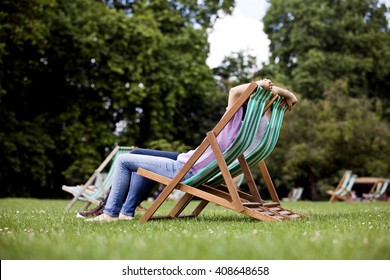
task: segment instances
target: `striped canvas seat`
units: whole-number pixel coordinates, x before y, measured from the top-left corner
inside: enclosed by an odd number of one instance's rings
[[[258,87],[255,93],[252,94],[250,98],[245,116],[240,130],[236,138],[227,150],[223,154],[227,164],[231,163],[248,148],[254,139],[258,127],[259,127],[262,114],[263,114],[266,103],[271,97],[272,93],[264,90],[262,87]],[[195,175],[182,183],[196,187],[206,182],[215,176],[219,171],[218,162],[215,160]]]
[[[277,143],[285,111],[286,111],[286,107],[281,105],[282,98],[277,96],[277,99],[273,102],[272,107],[272,112],[271,116],[265,135],[259,143],[253,150],[246,153],[245,158],[249,167],[254,167],[260,162],[264,160],[272,151]],[[234,177],[242,174],[242,169],[237,159],[229,166],[229,170],[233,178]],[[207,182],[207,185],[215,187],[218,186],[224,182],[221,172]]]

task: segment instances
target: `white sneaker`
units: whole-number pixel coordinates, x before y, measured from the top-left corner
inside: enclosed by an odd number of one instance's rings
[[[91,222],[106,222],[117,221],[119,220],[118,217],[114,217],[104,213],[100,215],[93,218],[84,219],[86,220],[84,221]]]
[[[120,213],[118,219],[121,220],[133,220],[134,217],[126,215],[122,213]]]

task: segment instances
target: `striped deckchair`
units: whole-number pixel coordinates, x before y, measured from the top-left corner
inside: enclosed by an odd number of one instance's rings
[[[385,193],[386,193],[388,186],[390,182],[390,179],[383,179],[385,180],[381,180],[377,181],[371,189],[369,193],[363,194],[364,200],[374,201],[381,200]]]
[[[281,104],[282,98],[277,96],[272,105],[272,115],[265,134],[261,141],[251,150],[246,150],[243,155],[233,162],[228,168],[232,178],[243,173],[251,194],[240,191],[238,193],[243,204],[251,207],[248,212],[260,213],[267,216],[266,220],[272,219],[279,220],[296,218],[304,216],[282,207],[279,199],[265,164],[264,160],[273,150],[277,142],[283,119],[286,110],[285,106]],[[250,172],[250,168],[255,167],[257,164],[260,168],[262,175],[273,202],[266,202],[261,198],[257,187]],[[214,192],[218,189],[219,194],[228,197],[228,193],[224,182],[224,178],[221,172],[200,187],[206,189],[210,192]],[[171,215],[178,216],[195,196],[186,195],[182,198],[181,204],[171,211]],[[202,200],[192,213],[193,216],[197,216],[207,205],[209,201]]]
[[[364,202],[365,201],[372,201],[383,200],[383,197],[386,192],[389,185],[390,179],[380,178],[371,178],[375,180],[374,184],[371,188],[370,192],[368,193],[364,193],[362,194]]]
[[[303,193],[303,187],[299,187],[295,188],[293,187],[290,191],[287,197],[283,198],[283,201],[296,201],[300,200]]]
[[[111,187],[112,183],[113,172],[114,170],[112,163],[110,167],[108,173],[103,173],[104,170],[110,162],[113,163],[119,154],[128,153],[132,151],[134,147],[132,146],[116,146],[112,151],[91,176],[84,185],[73,186],[69,186],[63,185],[62,188],[65,191],[71,193],[74,197],[68,204],[64,210],[69,210],[74,205],[76,201],[80,200],[86,202],[82,208],[82,210],[86,209],[91,203],[95,204],[99,204],[105,197],[108,193]]]
[[[331,196],[329,200],[329,202],[333,202],[337,200],[337,198],[336,196],[340,194],[345,190],[352,175],[352,171],[350,170],[346,170],[343,175],[341,179],[338,184],[334,190],[327,190],[326,193]]]
[[[196,197],[201,199],[201,204],[214,203],[260,220],[267,221],[281,220],[283,217],[254,210],[243,201],[239,193],[232,180],[232,175],[229,171],[229,166],[238,158],[243,158],[243,154],[250,145],[253,139],[261,118],[262,113],[267,110],[275,98],[270,99],[272,95],[260,88],[254,93],[257,86],[256,83],[252,83],[227,113],[222,118],[217,124],[212,131],[208,132],[206,137],[190,159],[186,163],[174,178],[170,179],[152,172],[142,169],[138,169],[138,174],[166,185],[166,187],[163,191],[141,218],[141,222],[156,218],[164,218],[189,217],[185,215],[179,215],[183,209],[187,206],[192,197]],[[231,146],[223,154],[219,148],[216,137],[232,117],[248,98],[249,99],[248,108],[240,131],[237,137]],[[184,176],[207,148],[209,145],[213,150],[216,160],[192,177],[184,182],[180,182]],[[159,209],[168,195],[176,188],[186,193],[167,216],[160,217],[153,217],[154,213]],[[212,188],[205,184],[220,173],[225,183],[227,191],[222,191],[217,188]],[[198,213],[193,213],[189,216],[194,217]]]
[[[332,193],[331,191],[327,193],[332,195],[330,202],[335,202],[333,201],[341,200],[351,202],[355,201],[352,198],[352,189],[356,182],[358,176],[355,174],[351,174],[348,181],[344,184],[343,185],[344,187],[337,189]]]

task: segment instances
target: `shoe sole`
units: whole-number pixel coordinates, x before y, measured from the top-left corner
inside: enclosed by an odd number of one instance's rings
[[[96,222],[101,223],[110,222],[114,222],[121,221],[117,218],[115,219],[99,220],[94,220],[94,218],[89,218],[91,219],[86,219],[83,221],[90,222]]]

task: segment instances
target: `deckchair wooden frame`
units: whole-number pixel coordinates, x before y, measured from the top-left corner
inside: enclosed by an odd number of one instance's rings
[[[143,222],[159,218],[197,217],[210,201],[211,202],[262,221],[279,221],[285,219],[289,219],[302,216],[291,211],[282,208],[270,176],[264,162],[260,162],[259,166],[269,191],[274,202],[266,204],[261,198],[244,156],[240,155],[238,158],[246,180],[250,189],[251,194],[245,194],[237,189],[235,186],[227,164],[217,142],[216,137],[256,88],[257,84],[252,82],[232,107],[215,126],[213,130],[207,133],[206,137],[190,159],[186,162],[179,172],[171,179],[140,168],[137,172],[140,175],[160,183],[167,185],[164,189],[153,203],[140,219]],[[221,173],[224,179],[225,184],[218,187],[210,187],[205,184],[195,187],[182,183],[181,180],[203,153],[209,146],[212,148]],[[159,217],[153,216],[169,195],[176,188],[186,193],[168,214],[169,215]],[[180,215],[186,206],[191,202],[194,197],[201,199],[200,203],[190,215]],[[274,99],[266,105],[265,112],[275,99]]]
[[[130,151],[135,147],[131,146],[130,147],[124,146],[116,146],[99,166],[90,177],[83,186],[76,191],[69,191],[65,185],[61,188],[65,191],[70,192],[74,196],[70,202],[69,202],[65,208],[65,212],[66,211],[70,210],[77,201],[82,199],[86,203],[82,206],[81,210],[85,210],[92,204],[99,204],[102,198],[103,200],[110,190],[110,186],[105,188],[106,182],[101,180],[100,176],[105,168],[114,158],[118,153],[128,151]],[[101,189],[99,190],[95,191],[99,193],[98,198],[95,194],[88,192],[87,188],[95,183],[96,183],[97,179],[100,182],[96,185]],[[111,180],[111,177],[106,179]]]

